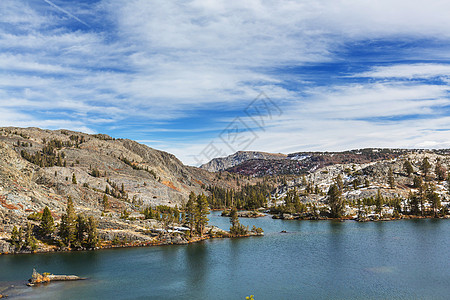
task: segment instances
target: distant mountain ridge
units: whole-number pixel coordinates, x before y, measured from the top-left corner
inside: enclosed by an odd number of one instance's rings
[[[229,169],[246,161],[255,159],[270,160],[282,160],[287,158],[287,155],[283,154],[278,154],[262,152],[254,151],[239,151],[235,153],[226,157],[216,158],[213,159],[209,162],[200,166],[200,168],[206,170],[210,172],[216,172],[225,170]]]
[[[397,149],[377,148],[367,148],[338,152],[299,152],[288,154],[275,154],[263,152],[247,151],[240,151],[226,157],[213,159],[209,162],[200,167],[211,172],[226,171],[243,175],[255,176],[286,175],[299,175],[314,171],[323,167],[336,164],[347,164],[351,163],[360,164],[395,158],[407,153],[419,153],[427,151],[442,154],[448,153],[448,150]]]

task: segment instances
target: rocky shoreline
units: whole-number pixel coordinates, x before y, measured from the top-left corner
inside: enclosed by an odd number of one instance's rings
[[[290,220],[335,220],[340,221],[351,220],[359,222],[367,222],[390,221],[400,220],[415,219],[450,219],[450,215],[448,215],[437,217],[431,216],[409,215],[401,215],[397,217],[384,217],[372,216],[361,218],[356,217],[352,217],[332,218],[319,216],[319,217],[310,216],[298,214],[289,214],[283,213],[285,214],[276,214],[272,216],[273,219]]]
[[[258,236],[263,236],[264,232],[256,232],[250,231],[246,234],[242,235],[233,235],[229,232],[218,228],[219,227],[211,226],[209,233],[202,236],[195,236],[190,238],[180,235],[173,235],[169,234],[161,235],[157,240],[149,241],[141,241],[137,240],[128,242],[113,243],[112,241],[102,241],[99,246],[90,249],[84,248],[51,247],[43,248],[39,248],[35,250],[28,250],[14,251],[11,244],[4,240],[0,240],[0,255],[30,254],[41,253],[63,252],[80,251],[96,251],[106,249],[122,248],[145,247],[157,246],[180,245],[185,245],[199,242],[211,239],[220,238],[236,238]],[[9,251],[5,251],[5,249],[9,249]]]
[[[266,215],[266,214],[256,211],[239,211],[238,210],[237,215],[239,218],[256,218],[265,217]],[[229,210],[223,210],[221,214],[222,217],[230,217],[231,211]]]

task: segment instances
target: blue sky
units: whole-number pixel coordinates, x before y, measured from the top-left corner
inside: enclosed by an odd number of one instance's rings
[[[34,126],[51,129],[63,128],[92,133],[106,133],[115,137],[135,139],[152,147],[173,153],[185,163],[194,165],[205,162],[217,153],[230,154],[236,150],[253,150],[285,153],[314,150],[341,150],[370,147],[450,148],[450,103],[449,94],[450,72],[450,4],[446,1],[350,1],[346,0],[260,1],[160,1],[132,0],[124,1],[0,0],[0,126]],[[266,103],[272,104],[276,113],[260,116],[265,119],[263,126],[247,115],[245,109],[262,92]],[[237,134],[243,141],[230,143],[229,133],[235,124],[241,124]]]

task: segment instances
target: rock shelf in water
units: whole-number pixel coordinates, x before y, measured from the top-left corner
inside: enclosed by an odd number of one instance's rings
[[[48,283],[54,281],[69,281],[84,280],[87,278],[82,278],[78,276],[74,275],[57,275],[49,274],[43,273],[45,274],[40,274],[34,269],[33,268],[33,273],[31,279],[29,279],[29,283],[28,284],[29,286],[33,286],[37,284],[46,283]]]

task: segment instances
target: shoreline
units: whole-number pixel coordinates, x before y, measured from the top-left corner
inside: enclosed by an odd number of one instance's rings
[[[11,253],[7,252],[0,253],[0,256],[5,255],[19,255],[42,254],[52,253],[71,252],[94,251],[98,251],[112,249],[128,248],[151,247],[158,247],[176,245],[187,245],[202,242],[207,240],[216,239],[230,239],[239,238],[260,236],[264,236],[264,233],[258,233],[250,232],[245,235],[234,236],[228,235],[214,236],[206,235],[202,237],[195,237],[185,242],[179,242],[179,243],[159,241],[160,242],[136,242],[119,245],[115,245],[109,244],[99,246],[91,249],[81,248],[65,248],[40,249],[32,251],[23,251]]]
[[[194,237],[189,240],[183,240],[179,242],[173,242],[170,238],[168,242],[164,237],[162,240],[149,242],[141,242],[137,241],[121,244],[114,245],[111,241],[105,242],[104,240],[102,245],[91,249],[81,248],[57,248],[39,249],[32,251],[6,252],[0,252],[0,256],[5,255],[15,255],[40,254],[66,252],[97,251],[112,249],[129,248],[164,246],[179,245],[187,245],[201,242],[212,239],[229,239],[250,237],[259,236],[264,236],[264,233],[249,232],[248,234],[236,236],[231,236],[228,231],[223,230],[221,234],[208,234],[201,237]],[[265,216],[267,217],[271,216],[271,219],[303,221],[337,221],[341,222],[348,221],[353,221],[362,223],[371,222],[381,222],[406,220],[425,219],[435,219],[437,220],[450,219],[450,215],[440,216],[441,217],[427,216],[403,215],[396,218],[389,217],[389,218],[369,219],[360,220],[352,217],[333,218],[325,217],[319,217],[319,218],[290,215],[286,218],[277,214],[266,213]],[[220,217],[227,218],[226,216],[222,216]]]
[[[369,222],[392,221],[406,220],[421,219],[450,219],[450,215],[441,216],[437,217],[431,216],[421,216],[407,215],[403,215],[399,217],[389,217],[373,218],[367,217],[363,219],[352,217],[331,218],[327,217],[309,217],[290,215],[286,217],[275,214],[276,215],[272,215],[272,219],[288,220],[307,221],[327,221],[325,220],[332,221],[346,221],[365,222]]]

